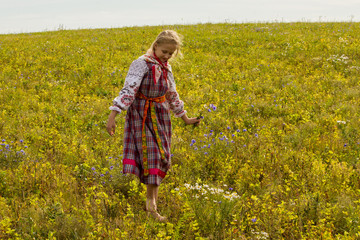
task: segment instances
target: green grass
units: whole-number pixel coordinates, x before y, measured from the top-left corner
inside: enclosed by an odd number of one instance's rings
[[[359,134],[360,128],[359,45],[360,23],[288,23],[210,24],[178,26],[167,26],[46,32],[26,34],[0,35],[0,238],[21,239],[353,239],[360,238],[360,191]],[[117,118],[116,137],[109,137],[105,129],[109,107],[122,86],[130,63],[145,52],[157,35],[162,29],[173,29],[184,36],[183,58],[172,61],[178,91],[190,116],[204,115],[204,119],[199,127],[185,126],[180,119],[173,118],[172,168],[160,188],[159,211],[170,219],[167,223],[157,223],[144,213],[145,189],[134,176],[123,176],[121,172],[122,136],[124,113]]]

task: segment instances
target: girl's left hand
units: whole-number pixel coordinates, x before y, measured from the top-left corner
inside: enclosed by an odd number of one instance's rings
[[[185,124],[190,125],[190,124],[194,124],[198,125],[200,123],[201,119],[195,118],[188,118],[185,113],[182,117],[182,118],[185,123]]]

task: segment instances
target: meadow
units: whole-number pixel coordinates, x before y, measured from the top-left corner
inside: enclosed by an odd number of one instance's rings
[[[359,78],[360,74],[360,23],[350,22],[299,23],[208,24],[81,30],[62,30],[51,32],[0,35],[0,239],[360,239],[360,100]],[[171,61],[178,90],[190,117],[204,116],[199,127],[185,126],[181,119],[173,118],[172,167],[160,188],[159,199],[159,212],[168,217],[167,223],[160,223],[145,214],[145,186],[140,184],[136,177],[122,174],[122,135],[125,113],[117,117],[117,132],[113,138],[108,135],[105,128],[109,112],[108,108],[122,87],[130,63],[146,51],[159,32],[165,29],[172,29],[184,36],[183,57]]]

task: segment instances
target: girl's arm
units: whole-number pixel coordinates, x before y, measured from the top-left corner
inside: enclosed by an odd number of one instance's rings
[[[116,110],[112,110],[109,116],[106,128],[108,133],[112,136],[115,134],[115,130],[116,126],[115,118],[118,113]]]
[[[113,105],[108,109],[112,110],[109,116],[106,128],[109,133],[112,137],[115,133],[116,124],[115,119],[117,114],[121,113],[121,111],[126,111],[130,106],[135,99],[137,93],[141,84],[143,77],[148,69],[147,70],[147,65],[144,60],[139,60],[139,59],[132,62],[129,69],[128,73],[125,79],[124,87],[121,90],[119,94],[113,101]]]
[[[113,110],[114,110],[120,113],[122,111],[126,111],[130,106],[135,99],[137,93],[141,84],[143,77],[148,70],[148,69],[147,65],[145,61],[140,59],[136,59],[138,60],[133,61],[126,76],[124,86],[121,90],[119,94],[113,101],[113,105],[108,109]]]
[[[197,124],[202,120],[198,118],[188,118],[186,114],[186,113],[181,117],[182,119],[185,123],[185,124],[189,125],[190,124]]]
[[[182,119],[187,125],[192,124],[198,124],[201,120],[202,119],[194,118],[188,118],[184,109],[184,105],[183,101],[180,100],[179,95],[176,90],[176,86],[174,78],[172,73],[170,71],[168,75],[169,85],[169,89],[166,95],[166,99],[168,100],[170,107],[176,118],[177,117],[181,117]]]

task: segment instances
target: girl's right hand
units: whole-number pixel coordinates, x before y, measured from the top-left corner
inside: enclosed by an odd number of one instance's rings
[[[117,114],[117,112],[116,111],[112,111],[109,116],[108,121],[106,127],[108,133],[112,136],[115,134],[116,123],[115,122],[115,118]]]

